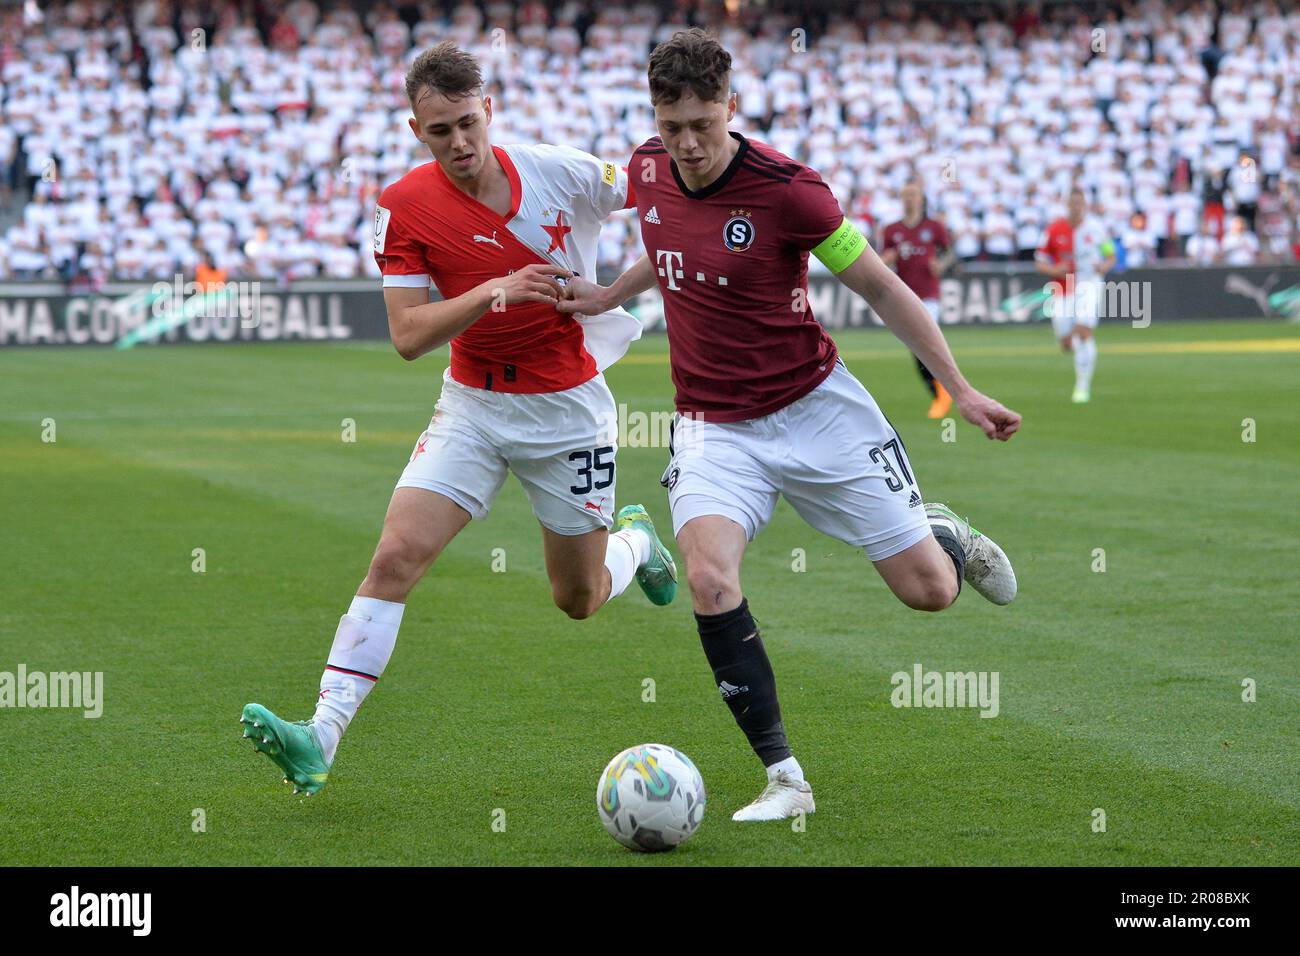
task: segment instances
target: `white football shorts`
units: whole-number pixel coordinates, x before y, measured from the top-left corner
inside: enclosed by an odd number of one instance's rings
[[[780,494],[815,529],[865,551],[871,560],[880,560],[907,549],[931,533],[920,491],[901,440],[865,387],[838,361],[831,375],[806,396],[770,415],[737,423],[711,423],[680,415],[674,417],[671,459],[661,481],[668,489],[675,535],[694,517],[721,515],[741,525],[751,541],[770,520]]]
[[[491,391],[467,386],[453,380],[448,370],[430,425],[421,435],[396,486],[422,488],[442,494],[470,513],[473,518],[485,518],[509,471],[517,476],[541,525],[559,534],[573,536],[612,526],[616,484],[617,412],[614,399],[601,374],[574,388],[552,393],[522,394]]]
[[[1102,290],[1101,281],[1078,279],[1075,284],[1073,295],[1053,295],[1046,305],[1051,311],[1051,320],[1056,338],[1062,339],[1070,336],[1074,327],[1080,325],[1094,329],[1098,326],[1099,300]]]

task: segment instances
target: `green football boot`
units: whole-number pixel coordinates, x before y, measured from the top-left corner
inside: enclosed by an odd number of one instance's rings
[[[307,721],[289,722],[283,721],[266,708],[252,702],[243,708],[240,722],[243,728],[243,737],[251,739],[256,750],[271,758],[287,774],[282,782],[293,784],[294,794],[301,793],[311,797],[324,787],[330,769]]]
[[[648,599],[655,605],[668,605],[674,600],[677,590],[677,570],[672,556],[657,534],[653,523],[643,505],[627,505],[618,512],[616,524],[619,530],[638,529],[648,535],[652,547],[650,560],[636,571],[636,579]]]

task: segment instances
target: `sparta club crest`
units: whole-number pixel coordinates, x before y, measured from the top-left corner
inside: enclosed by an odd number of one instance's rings
[[[755,228],[746,211],[740,210],[732,210],[732,217],[724,224],[723,237],[724,245],[733,252],[743,252],[751,246],[755,237]]]

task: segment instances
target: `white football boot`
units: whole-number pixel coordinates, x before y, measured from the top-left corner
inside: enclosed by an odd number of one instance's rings
[[[767,785],[759,796],[750,804],[735,812],[731,818],[735,821],[769,821],[795,817],[801,812],[807,814],[815,812],[815,804],[811,788],[807,781],[795,779],[785,772],[779,772]]]
[[[972,585],[982,596],[997,605],[1008,605],[1017,595],[1017,581],[1009,559],[999,546],[942,503],[926,503],[924,507],[929,521],[949,529],[957,539],[965,554],[964,580]]]

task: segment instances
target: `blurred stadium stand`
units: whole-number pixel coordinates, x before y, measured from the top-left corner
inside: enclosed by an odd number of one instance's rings
[[[495,105],[494,140],[561,141],[622,162],[654,129],[643,77],[649,49],[676,29],[697,23],[715,28],[733,54],[740,109],[735,126],[814,166],[864,228],[899,218],[898,187],[915,174],[925,183],[931,212],[944,217],[963,261],[1017,261],[1030,256],[1044,224],[1062,213],[1069,185],[1083,183],[1122,241],[1128,263],[1291,263],[1300,255],[1300,10],[1268,0],[1140,0],[1126,3],[752,2],[432,2],[408,4],[314,1],[193,3],[28,0],[0,4],[0,279],[58,279],[91,290],[108,281],[208,274],[281,280],[378,276],[368,246],[374,199],[382,187],[429,157],[407,129],[401,76],[419,49],[452,38],[481,59]],[[601,237],[602,267],[616,270],[641,254],[632,221],[615,215]]]

